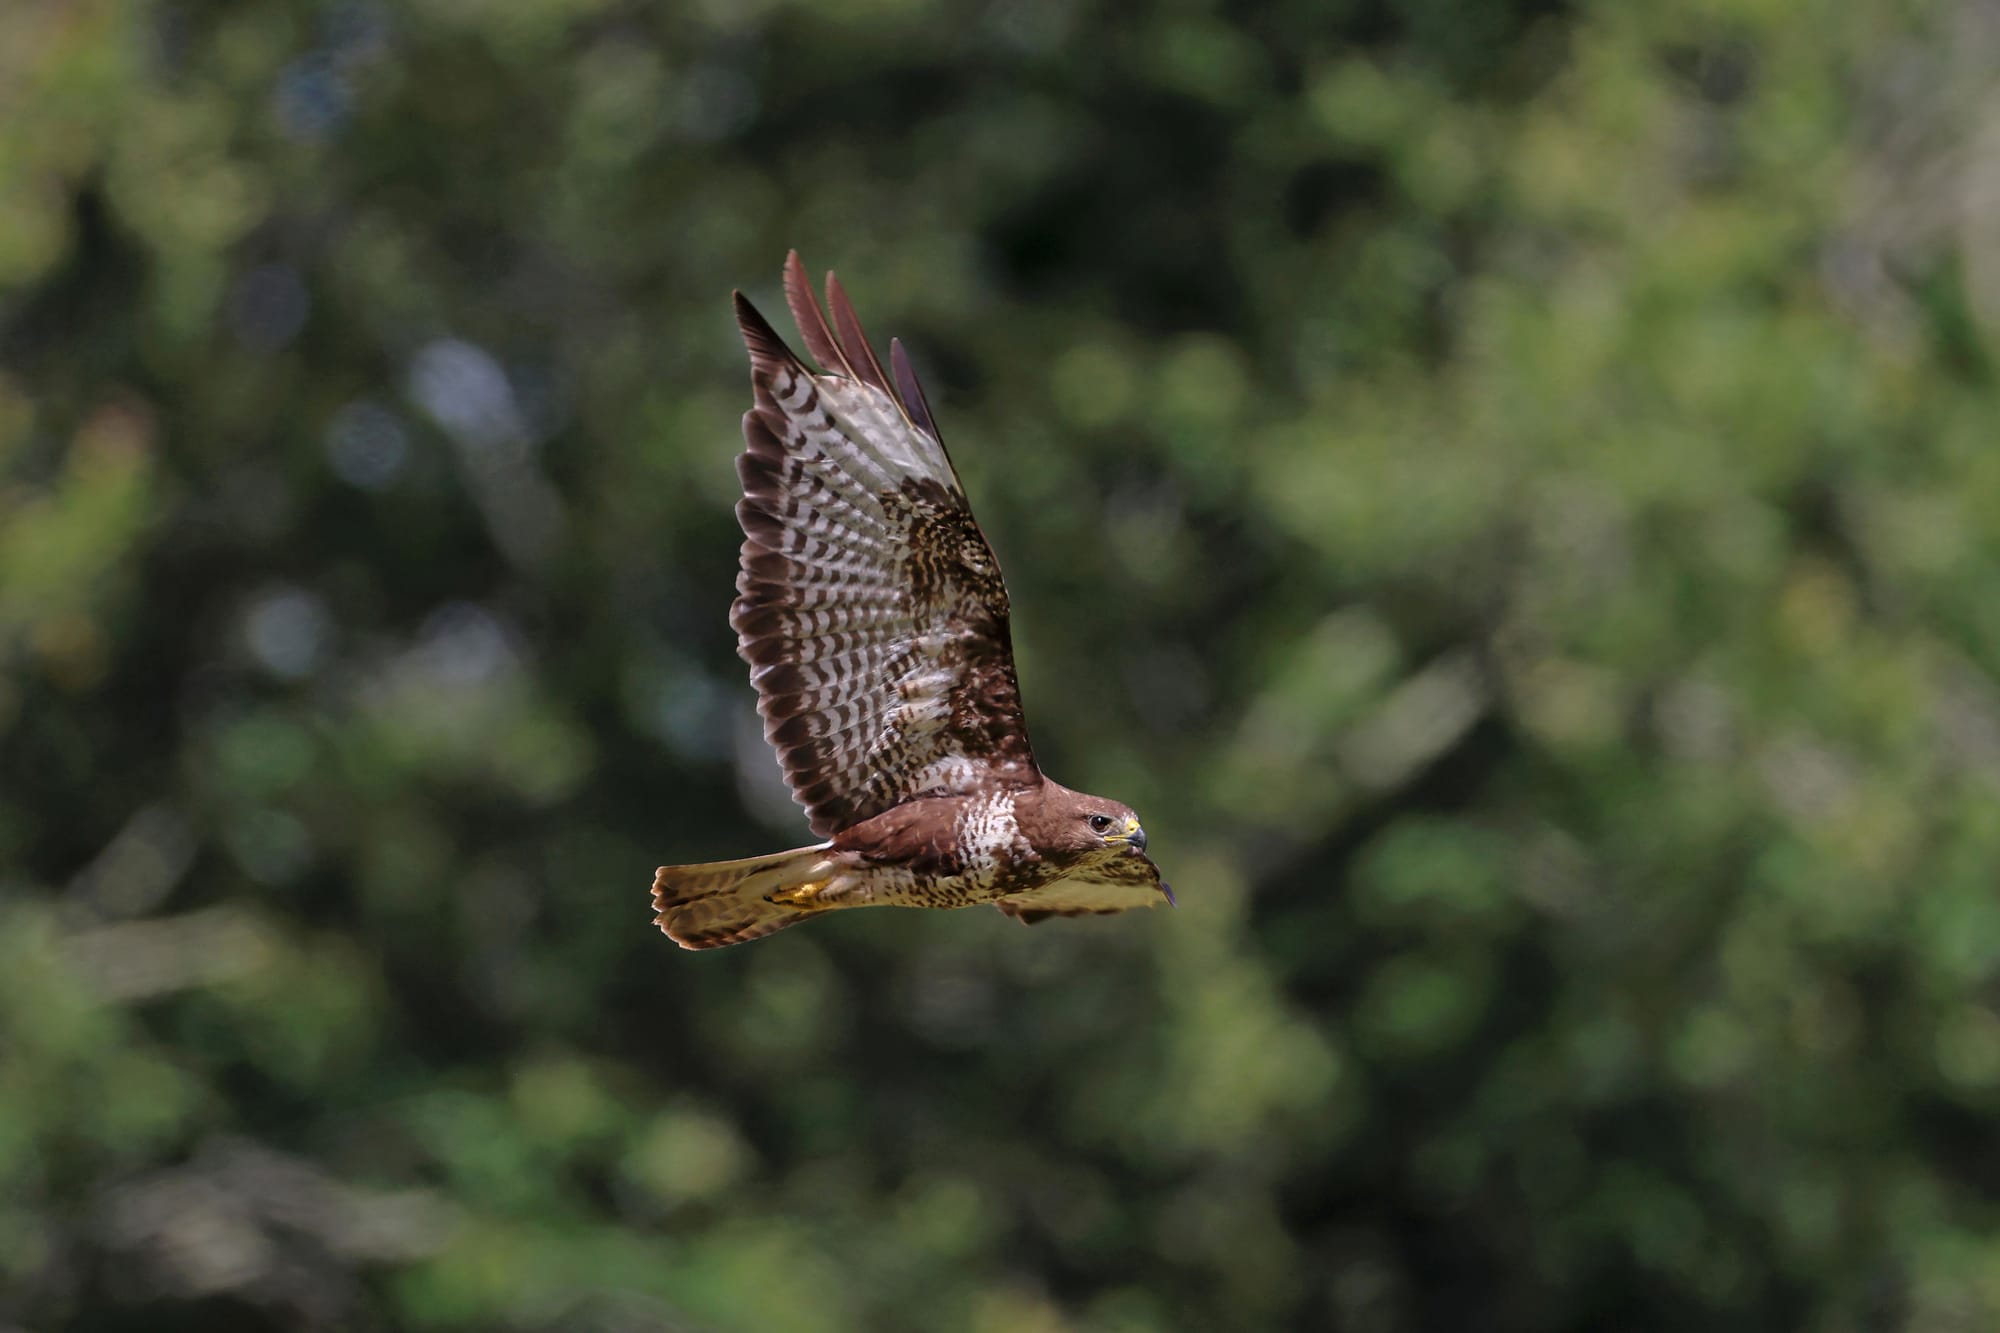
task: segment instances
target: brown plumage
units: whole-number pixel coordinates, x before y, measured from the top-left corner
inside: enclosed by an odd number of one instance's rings
[[[1145,852],[1145,831],[1126,805],[1066,789],[1041,774],[1028,742],[1011,651],[1008,598],[997,562],[971,511],[904,350],[891,341],[893,381],[876,358],[844,289],[828,274],[829,323],[794,251],[784,270],[786,301],[819,373],[805,366],[740,292],[735,311],[751,359],[754,404],[743,420],[746,448],[736,461],[744,493],[736,511],[745,535],[732,622],[757,692],[766,735],[821,844],[748,860],[658,869],[653,889],[657,925],[684,948],[705,948],[757,939],[824,910],[871,905],[954,907],[989,901],[1029,925],[1050,916],[1112,913],[1173,899]]]

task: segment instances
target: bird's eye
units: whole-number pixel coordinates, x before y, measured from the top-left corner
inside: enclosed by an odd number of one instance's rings
[[[1096,814],[1089,817],[1089,825],[1093,831],[1102,834],[1110,830],[1114,822],[1112,818],[1103,814]]]

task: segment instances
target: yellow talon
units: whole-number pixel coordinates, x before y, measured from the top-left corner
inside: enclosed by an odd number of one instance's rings
[[[825,878],[774,891],[765,899],[772,904],[802,910],[811,910],[821,906],[817,900],[819,895],[831,882]]]

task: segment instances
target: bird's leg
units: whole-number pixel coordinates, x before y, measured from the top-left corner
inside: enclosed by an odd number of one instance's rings
[[[776,905],[802,911],[824,910],[835,904],[819,902],[821,893],[831,884],[831,876],[787,886],[766,895],[766,901]]]

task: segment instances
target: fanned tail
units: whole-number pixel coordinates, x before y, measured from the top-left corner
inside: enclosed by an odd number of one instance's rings
[[[825,843],[813,846],[744,860],[658,868],[653,887],[654,923],[684,949],[706,949],[756,940],[828,909],[813,902],[834,867]]]

